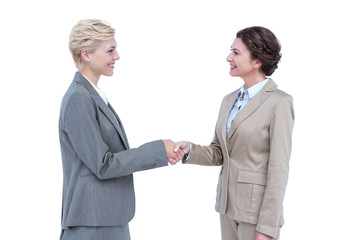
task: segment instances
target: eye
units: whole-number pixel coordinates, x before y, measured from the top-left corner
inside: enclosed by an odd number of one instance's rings
[[[230,51],[235,55],[239,55],[240,54],[237,49],[232,49],[231,47]]]
[[[110,49],[109,51],[108,49],[108,53],[112,53],[114,49]]]

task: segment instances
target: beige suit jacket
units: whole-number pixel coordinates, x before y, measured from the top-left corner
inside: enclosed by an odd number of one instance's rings
[[[216,210],[221,214],[225,214],[232,219],[258,225],[256,230],[271,236],[275,236],[279,226],[284,224],[283,213],[283,201],[288,178],[290,153],[291,153],[292,132],[294,121],[293,101],[291,96],[282,91],[277,89],[277,85],[270,79],[266,85],[255,95],[233,120],[228,136],[226,138],[226,124],[229,113],[236,99],[237,90],[224,97],[215,129],[215,135],[209,147],[192,144],[191,155],[186,163],[205,165],[222,165],[219,177],[217,191]]]

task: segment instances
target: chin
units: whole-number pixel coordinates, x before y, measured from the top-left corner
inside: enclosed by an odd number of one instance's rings
[[[108,72],[110,73],[106,73],[102,74],[105,76],[109,76],[108,77],[113,75],[113,72]]]
[[[231,72],[229,74],[234,77],[238,77],[238,74]]]

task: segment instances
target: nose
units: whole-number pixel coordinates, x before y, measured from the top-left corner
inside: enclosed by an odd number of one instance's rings
[[[226,61],[230,62],[234,59],[233,58],[231,53],[227,56]]]
[[[120,57],[117,51],[115,50],[114,60],[119,60],[120,58]]]

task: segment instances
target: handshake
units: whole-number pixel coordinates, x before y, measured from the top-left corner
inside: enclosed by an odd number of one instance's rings
[[[166,150],[168,159],[168,161],[171,165],[175,165],[175,164],[183,159],[185,154],[189,154],[190,150],[190,143],[188,142],[182,141],[175,143],[172,141],[168,139],[167,140],[163,140],[165,145]]]

